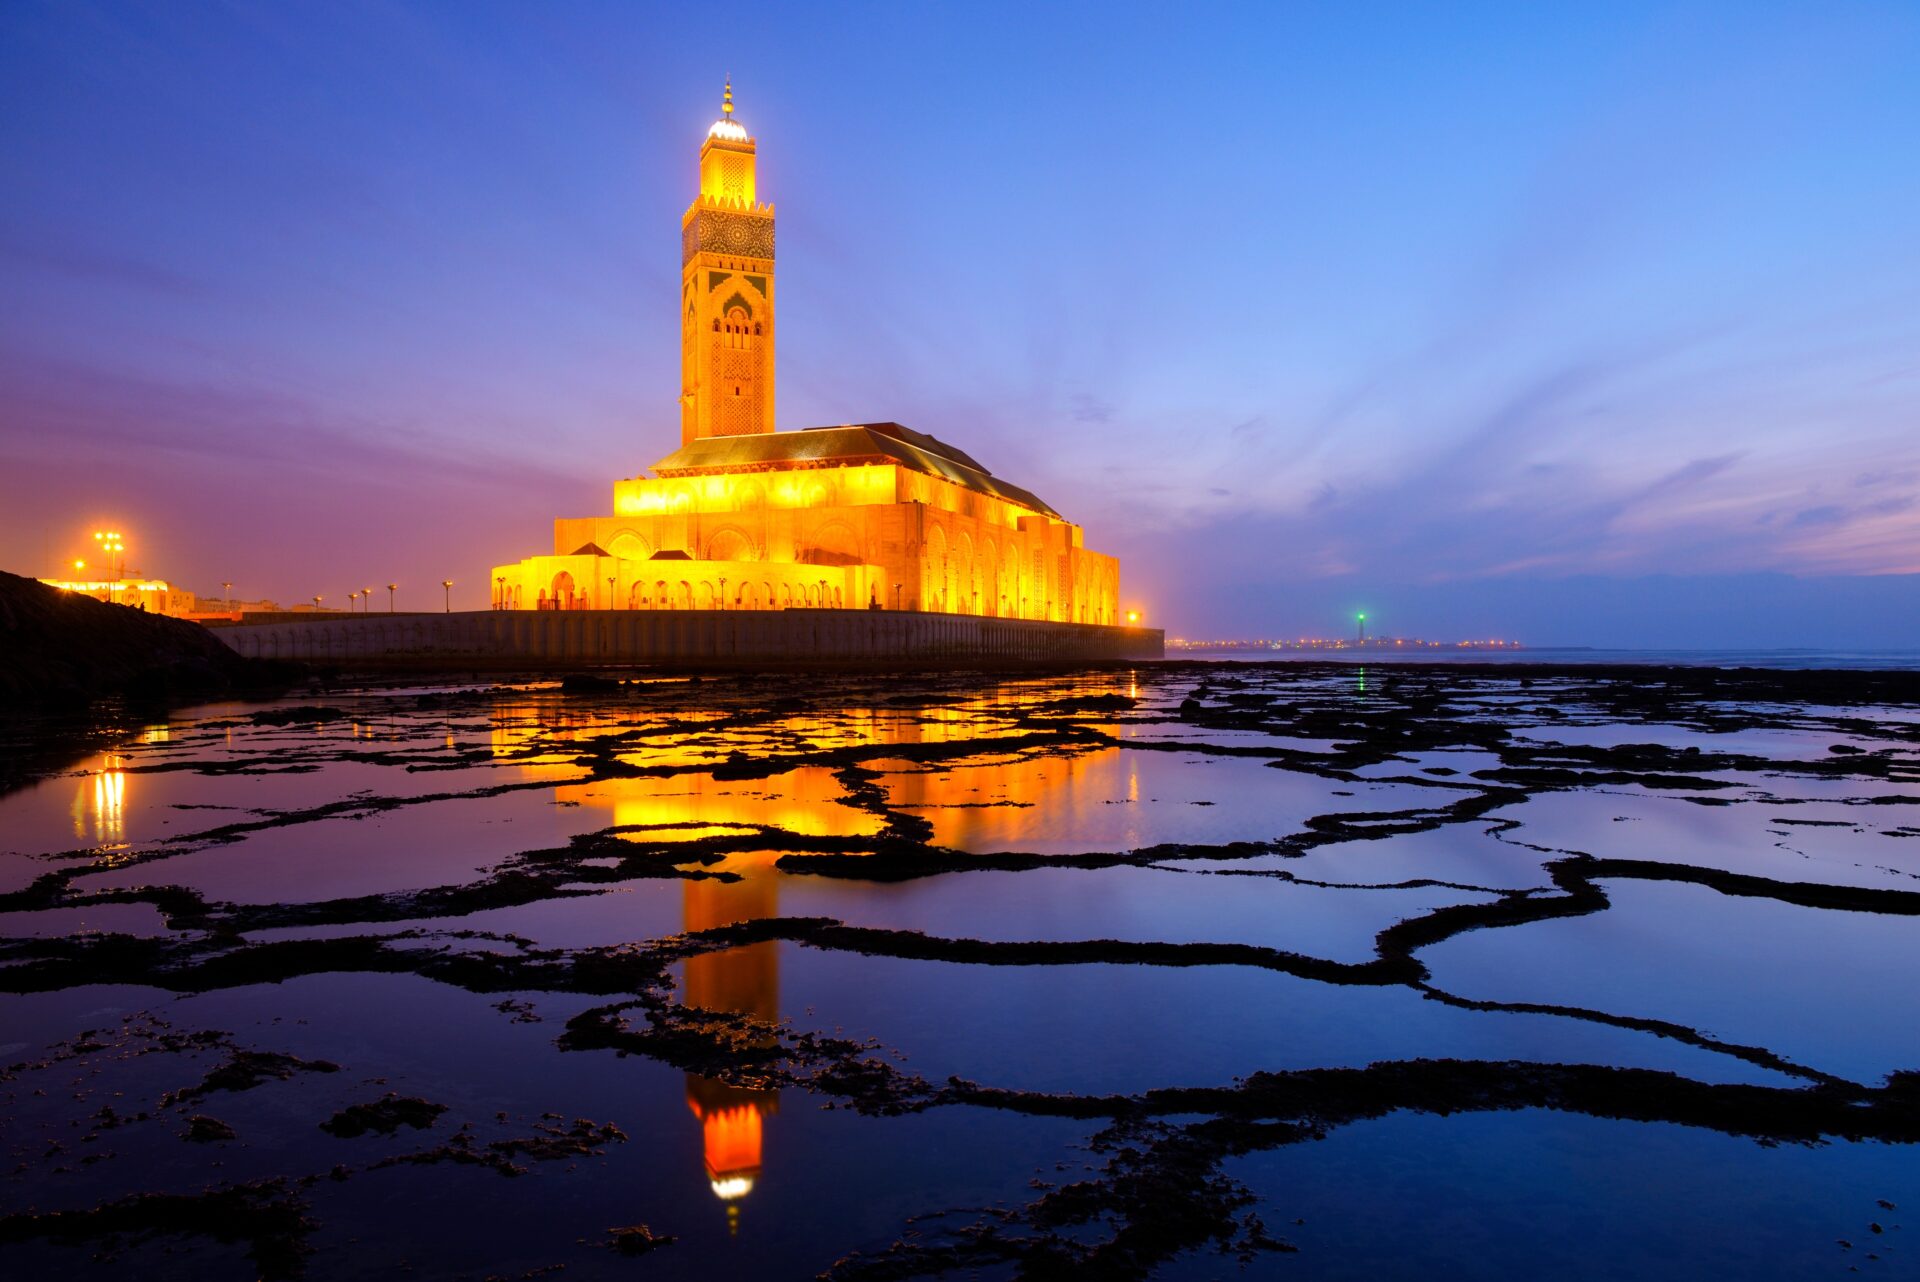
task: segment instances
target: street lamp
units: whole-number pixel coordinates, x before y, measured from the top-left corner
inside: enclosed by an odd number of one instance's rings
[[[314,605],[315,613],[319,612],[323,596],[319,595],[315,595],[312,599]]]
[[[397,583],[390,583],[386,586],[389,593],[389,614],[395,613],[394,598],[394,594],[397,589]]]
[[[233,585],[229,580],[223,583],[223,591],[225,594],[225,605],[228,611],[232,611],[233,603],[231,590]]]
[[[495,582],[496,584],[495,609],[506,609],[505,576],[496,576]]]
[[[724,576],[720,576],[719,580],[720,586],[720,591],[717,608],[724,611],[726,599],[726,584],[727,580]]]
[[[349,612],[352,613],[354,608],[354,602],[358,599],[360,594],[357,592],[350,592],[348,597],[349,601]]]
[[[901,595],[903,587],[903,583],[897,583],[893,585],[895,596],[895,609],[897,613],[901,608]]]
[[[611,609],[616,608],[615,586],[617,582],[617,576],[613,575],[608,575],[607,579],[609,590],[608,604],[607,608]]]
[[[443,596],[444,612],[450,613],[450,590],[453,585],[453,580],[442,580],[443,592]]]
[[[121,534],[116,531],[96,531],[93,537],[107,556],[108,570],[112,577],[107,593],[107,601],[112,602],[114,591],[113,585],[118,583],[124,568],[124,545]]]
[[[371,605],[371,596],[374,589],[371,586],[363,588],[362,592],[363,608],[363,612],[370,613]]]
[[[1137,624],[1140,618],[1140,612],[1137,610],[1129,610],[1126,614],[1126,620],[1129,625]]]

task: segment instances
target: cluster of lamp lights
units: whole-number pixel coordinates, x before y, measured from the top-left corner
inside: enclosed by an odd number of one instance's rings
[[[348,593],[349,613],[371,613],[371,603],[375,590],[371,585]],[[388,583],[385,587],[388,597],[388,614],[396,613],[397,583]],[[449,579],[440,581],[443,591],[443,610],[450,614],[450,591],[455,581]],[[325,599],[324,594],[317,594],[310,598],[316,611],[320,610]]]
[[[106,570],[109,576],[108,597],[109,602],[116,587],[123,576],[125,543],[119,531],[95,531],[92,537],[106,561]],[[86,571],[88,563],[83,559],[75,559],[72,566],[77,575]]]

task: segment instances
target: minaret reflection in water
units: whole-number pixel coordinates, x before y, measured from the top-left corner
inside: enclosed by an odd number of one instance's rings
[[[705,1167],[713,1192],[728,1204],[729,1229],[737,1229],[739,1200],[752,1190],[762,1168],[764,1120],[778,1111],[779,1091],[744,1088],[698,1074],[687,1074],[686,1093],[689,1108],[701,1123]],[[779,1020],[779,944],[769,941],[692,957],[685,963],[684,998],[687,1005],[717,1012],[741,1013],[772,1025]],[[771,852],[756,866],[742,866],[742,860],[729,860],[729,867],[744,874],[737,883],[704,878],[683,884],[683,927],[689,932],[778,915],[778,874],[771,868]]]
[[[733,852],[709,870],[738,874],[738,881],[703,877],[683,882],[681,929],[693,932],[780,915],[779,833],[817,837],[878,835],[885,822],[873,812],[848,805],[844,784],[830,767],[809,764],[763,780],[717,780],[697,767],[673,775],[584,780],[571,745],[622,725],[621,711],[543,697],[495,708],[494,753],[517,758],[525,776],[554,780],[556,801],[610,811],[614,825],[637,835],[669,840],[762,830],[771,849]],[[866,764],[884,769],[891,804],[936,823],[936,843],[968,848],[1006,844],[1040,812],[1068,825],[1119,800],[1138,801],[1138,781],[1112,746],[1083,747],[1061,754],[1012,752],[983,744],[978,752],[935,764],[876,756]],[[734,737],[740,751],[754,752],[771,736],[817,745],[877,747],[962,741],[1006,730],[1004,716],[1032,694],[1016,685],[958,703],[911,709],[850,708],[824,716],[793,715]],[[711,1189],[726,1205],[730,1232],[738,1230],[740,1205],[762,1176],[766,1121],[778,1112],[780,1093],[688,1073],[685,1100],[701,1128],[704,1167]],[[781,1020],[778,940],[698,955],[684,962],[682,1001],[693,1008],[744,1015],[770,1026]],[[620,759],[634,766],[686,768],[715,755],[718,747],[676,729],[627,743]],[[1075,686],[1076,694],[1138,694],[1137,684],[1113,682]],[[1120,732],[1116,722],[1085,722],[1107,734]]]

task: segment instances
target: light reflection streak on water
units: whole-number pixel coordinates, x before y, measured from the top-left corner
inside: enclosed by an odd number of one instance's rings
[[[75,838],[90,845],[119,845],[125,842],[125,813],[127,778],[124,759],[115,754],[102,754],[98,768],[80,778],[71,810]]]

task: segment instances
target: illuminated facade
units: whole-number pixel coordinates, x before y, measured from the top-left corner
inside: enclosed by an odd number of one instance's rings
[[[191,592],[175,589],[168,581],[138,577],[84,580],[42,577],[39,581],[54,588],[89,596],[102,601],[143,609],[149,612],[179,617],[192,617],[197,611],[197,597]]]
[[[691,609],[878,608],[1105,624],[1119,623],[1116,558],[1086,550],[1080,529],[1030,492],[996,478],[964,451],[890,421],[776,433],[774,208],[758,201],[755,140],[734,119],[730,88],[700,151],[700,190],[683,218],[681,448],[653,465],[653,476],[616,481],[612,516],[557,519],[553,552],[492,570],[492,600],[496,609]]]

